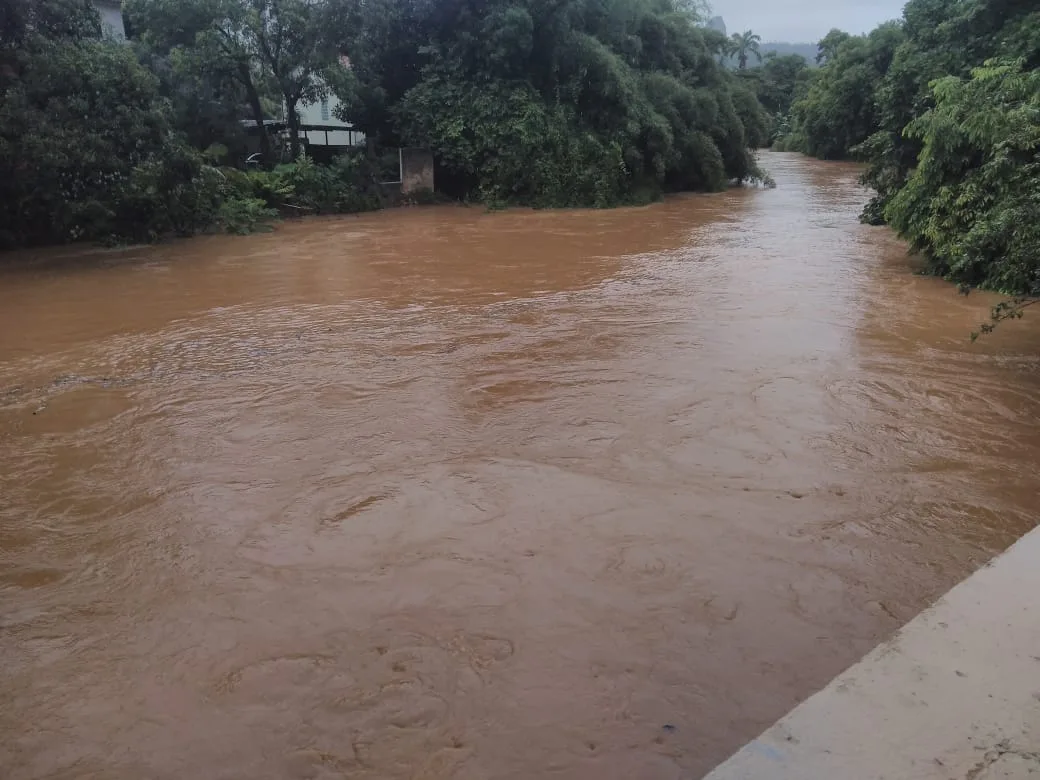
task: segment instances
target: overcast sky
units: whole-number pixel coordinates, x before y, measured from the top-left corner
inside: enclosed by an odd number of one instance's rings
[[[815,42],[835,27],[854,33],[868,32],[880,23],[900,16],[905,0],[711,0],[713,14],[724,18],[729,33],[751,29],[762,36],[764,42]]]

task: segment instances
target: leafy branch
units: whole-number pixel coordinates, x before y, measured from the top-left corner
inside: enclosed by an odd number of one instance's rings
[[[975,342],[981,335],[992,333],[1001,322],[1008,320],[1021,319],[1026,309],[1040,302],[1040,297],[1017,296],[1001,302],[991,308],[989,321],[980,324],[979,329],[971,333],[971,341]]]

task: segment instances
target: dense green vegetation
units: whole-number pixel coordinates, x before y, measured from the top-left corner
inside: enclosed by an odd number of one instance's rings
[[[64,240],[118,235],[146,239],[153,232],[193,232],[217,207],[218,184],[207,176],[200,157],[171,133],[169,107],[160,99],[157,79],[139,64],[130,48],[101,43],[98,17],[86,0],[16,0],[5,5],[0,26],[0,243],[11,244],[41,238]]]
[[[276,215],[354,211],[380,206],[380,151],[404,145],[430,147],[436,159],[438,187],[451,196],[495,205],[604,206],[643,201],[673,190],[718,190],[733,182],[763,179],[752,150],[768,143],[827,159],[863,159],[868,165],[864,179],[876,192],[863,218],[890,224],[927,260],[929,269],[967,287],[983,286],[1028,297],[1040,293],[1040,10],[1025,0],[909,0],[902,18],[858,37],[834,29],[819,42],[815,64],[795,55],[763,54],[759,36],[750,30],[730,36],[704,23],[707,7],[699,0],[214,0],[124,0],[129,44],[106,40],[91,0],[0,0],[0,246],[74,240],[137,241],[217,229],[242,233],[261,228]],[[368,147],[319,166],[307,156],[295,108],[332,95],[341,98],[340,112],[368,136]],[[268,132],[264,121],[285,115],[286,132]],[[246,168],[246,158],[258,148],[260,164]],[[999,315],[1020,312],[1016,302]]]
[[[820,67],[804,95],[793,104],[781,146],[828,159],[855,158],[869,163],[865,180],[877,193],[863,215],[869,223],[890,223],[927,261],[929,270],[968,287],[980,286],[1027,297],[1040,295],[1040,12],[1035,3],[1018,0],[909,0],[901,20],[882,26],[866,36],[850,36],[835,30],[820,43]],[[1019,313],[1023,298],[995,312],[999,318]]]
[[[188,235],[209,229],[226,229],[238,233],[261,227],[279,212],[320,211],[335,203],[341,210],[356,210],[371,205],[371,197],[364,192],[364,166],[350,161],[328,171],[315,172],[314,166],[296,164],[247,174],[228,166],[228,145],[244,148],[238,109],[260,100],[261,90],[248,91],[251,80],[281,86],[250,59],[220,60],[208,49],[218,28],[211,25],[221,6],[212,2],[156,1],[156,10],[175,8],[174,19],[158,19],[154,28],[147,28],[138,47],[102,39],[98,13],[88,0],[5,0],[0,14],[0,246],[88,239],[97,241],[147,241],[170,235]],[[192,48],[157,47],[147,31],[167,25],[168,35],[191,41]]]
[[[766,117],[751,92],[714,61],[715,34],[701,27],[694,8],[671,0],[490,0],[476,5],[468,0],[370,0],[356,6],[340,47],[349,54],[357,81],[357,98],[348,105],[347,114],[382,144],[429,146],[439,163],[439,181],[451,194],[496,203],[524,203],[544,206],[611,205],[679,189],[720,189],[729,181],[759,178],[752,151],[766,138]]]
[[[770,145],[777,138],[787,138],[790,134],[790,114],[793,101],[804,96],[811,82],[810,64],[801,56],[796,54],[777,55],[773,52],[767,52],[760,66],[738,70],[737,75],[748,87],[754,91],[760,103],[771,117],[771,128]]]
[[[751,85],[717,63],[722,36],[702,26],[700,4],[686,0],[272,0],[124,0],[129,44],[104,39],[90,0],[0,0],[0,243],[7,245],[85,239],[109,241],[142,240],[219,228],[240,232],[260,226],[273,214],[368,208],[377,203],[374,168],[380,147],[429,146],[436,158],[439,182],[450,195],[495,204],[521,203],[542,206],[607,206],[651,198],[669,190],[718,190],[730,182],[762,179],[752,151],[769,139],[769,119]],[[332,94],[341,98],[343,115],[369,136],[369,149],[328,167],[304,159],[296,108]],[[250,147],[249,132],[263,165],[242,172]],[[285,114],[287,132],[269,133],[264,122]]]

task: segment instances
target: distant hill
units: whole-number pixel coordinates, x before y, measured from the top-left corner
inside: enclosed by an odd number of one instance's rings
[[[761,51],[763,55],[771,51],[776,52],[778,56],[793,54],[799,55],[803,57],[808,61],[810,65],[815,66],[815,59],[818,51],[816,43],[800,43],[770,42],[760,44]]]
[[[761,52],[763,56],[769,52],[774,52],[779,56],[794,54],[804,57],[812,67],[816,67],[815,59],[818,50],[816,42],[799,43],[777,42],[760,43]],[[715,16],[708,21],[706,27],[720,32],[724,35],[728,35],[727,26],[722,16]],[[753,56],[750,63],[751,67],[758,63],[757,61]],[[736,68],[736,58],[727,63]]]

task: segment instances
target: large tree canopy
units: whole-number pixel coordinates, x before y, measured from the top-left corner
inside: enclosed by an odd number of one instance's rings
[[[278,115],[284,111],[289,129],[293,158],[299,153],[300,141],[297,107],[302,103],[313,103],[328,96],[335,89],[343,89],[347,83],[340,61],[335,23],[341,21],[340,4],[324,0],[126,0],[126,14],[137,39],[149,53],[168,58],[174,71],[182,77],[182,83],[195,83],[198,92],[222,92],[224,106],[234,106],[239,89],[252,118],[260,129],[266,116],[265,98],[276,98]],[[267,135],[260,133],[266,156],[270,157]]]
[[[168,103],[159,96],[157,79],[140,65],[129,47],[101,40],[97,13],[87,0],[22,0],[4,5],[0,46],[0,244],[14,244],[37,241],[124,236],[146,239],[166,232],[192,232],[202,212],[214,209],[199,157],[185,145],[171,127]]]
[[[969,79],[948,76],[933,83],[934,107],[907,125],[905,135],[923,145],[917,166],[887,204],[885,215],[891,224],[911,241],[912,247],[931,256],[935,269],[964,283],[1040,296],[1040,74],[1040,70],[1023,70],[1023,60],[996,62],[974,69]]]
[[[720,189],[728,180],[758,177],[752,149],[766,140],[766,118],[752,92],[715,62],[714,34],[700,26],[694,6],[669,0],[488,0],[477,5],[469,0],[367,0],[354,5],[342,42],[359,78],[358,100],[346,106],[345,112],[367,132],[387,142],[430,146],[443,170],[442,180],[456,192],[494,200],[552,205],[609,204],[667,189]]]

